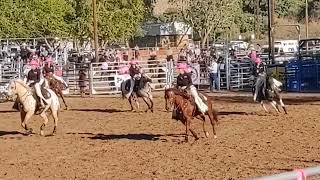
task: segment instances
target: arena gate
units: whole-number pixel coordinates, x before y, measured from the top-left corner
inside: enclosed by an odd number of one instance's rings
[[[121,83],[125,80],[131,77],[127,73],[123,72],[128,70],[129,66],[128,62],[127,61],[123,62],[108,62],[108,69],[102,69],[102,63],[91,63],[89,70],[89,87],[91,95],[106,95],[119,94],[121,91]],[[165,60],[149,60],[147,61],[138,61],[138,64],[143,70],[152,80],[152,85],[154,90],[159,90],[163,89],[172,81],[170,77],[171,77],[172,72],[170,71],[172,66],[170,63]]]

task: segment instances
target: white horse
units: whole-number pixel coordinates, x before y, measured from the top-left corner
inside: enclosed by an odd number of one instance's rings
[[[269,112],[269,110],[265,107],[264,102],[265,101],[269,101],[272,106],[276,111],[278,113],[280,113],[280,110],[278,106],[279,105],[282,107],[286,115],[288,113],[284,103],[283,102],[281,94],[280,95],[282,83],[274,78],[273,77],[269,77],[268,80],[269,85],[270,83],[270,89],[265,90],[263,87],[258,93],[258,100],[263,108],[268,114]],[[264,89],[267,96],[267,98],[262,91],[264,91]]]
[[[28,120],[35,114],[38,109],[38,104],[36,103],[39,103],[35,94],[31,89],[23,80],[19,79],[10,82],[8,90],[8,96],[12,98],[17,97],[19,102],[21,103],[23,107],[19,106],[19,108],[21,119],[21,124],[23,128],[27,131],[27,134],[31,134],[33,130],[27,126]],[[54,128],[52,134],[53,135],[56,133],[58,120],[58,112],[60,108],[60,105],[58,97],[51,89],[47,89],[49,98],[48,99],[48,105],[46,105],[43,111],[39,114],[43,119],[44,121],[40,128],[40,135],[44,136],[44,132],[43,129],[46,125],[48,122],[48,118],[46,114],[46,110],[50,109],[54,119]]]
[[[128,79],[122,82],[121,85],[122,96],[123,98],[127,98],[129,102],[131,107],[131,111],[134,111],[134,108],[132,102],[133,100],[136,104],[137,109],[139,109],[140,106],[138,101],[138,97],[141,97],[144,101],[147,104],[148,108],[145,112],[148,112],[149,109],[152,113],[153,111],[153,105],[154,105],[152,93],[152,88],[150,83],[152,82],[151,78],[145,75],[140,75],[142,74],[138,75],[137,75],[135,79],[136,81],[139,80],[139,82],[136,93],[134,90],[131,93],[130,90],[131,88],[134,89],[134,85],[135,83],[132,79]]]

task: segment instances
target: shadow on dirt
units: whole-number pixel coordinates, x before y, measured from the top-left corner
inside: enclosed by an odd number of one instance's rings
[[[126,112],[130,112],[129,110],[125,110],[113,109],[71,109],[68,111],[74,111],[89,112],[100,112],[111,113]]]
[[[225,111],[221,111],[217,113],[219,114],[217,115],[225,115],[223,116],[230,115],[251,115],[249,113],[245,112],[233,112],[229,111],[231,112]]]
[[[284,103],[287,105],[292,105],[309,104],[319,102],[320,102],[320,97],[301,97],[289,98],[285,97],[287,98],[283,98]],[[254,103],[252,97],[237,96],[233,96],[227,97],[229,96],[220,97],[216,97],[212,96],[212,98],[216,101],[224,102],[229,103]]]
[[[77,135],[89,135],[89,137],[81,137],[83,138],[87,138],[95,140],[138,140],[157,141],[167,141],[166,138],[167,137],[173,137],[175,138],[184,137],[184,134],[148,134],[144,133],[132,134],[104,134],[82,133],[68,133],[66,134]]]
[[[258,170],[267,171],[276,171],[274,170],[279,171],[291,171],[294,169],[286,168],[281,168],[267,167],[248,167],[248,169]]]
[[[278,160],[283,161],[287,161],[300,162],[309,163],[318,164],[320,163],[320,159],[318,157],[317,161],[316,159],[307,160],[303,158],[275,158]]]
[[[19,111],[11,110],[0,110],[0,114],[3,113],[14,113]]]
[[[16,131],[0,131],[0,138],[1,136],[14,135],[24,135],[26,134]]]

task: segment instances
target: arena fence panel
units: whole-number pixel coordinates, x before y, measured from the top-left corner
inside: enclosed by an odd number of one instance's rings
[[[108,68],[106,69],[103,68],[102,63],[91,63],[89,72],[90,92],[92,95],[113,94],[119,94],[121,91],[121,83],[128,78],[131,78],[125,73],[121,72],[123,68],[129,68],[128,61],[124,62],[108,62]],[[152,85],[155,90],[160,90],[165,88],[171,80],[170,76],[171,72],[169,66],[170,68],[171,64],[165,60],[149,60],[147,61],[138,61],[138,64],[143,70],[152,80]]]

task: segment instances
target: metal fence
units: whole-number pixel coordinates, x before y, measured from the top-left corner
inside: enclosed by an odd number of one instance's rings
[[[16,78],[20,78],[22,73],[22,63],[18,62],[14,62],[10,63],[1,63],[0,66],[0,83],[2,84],[7,83],[11,80]]]
[[[108,62],[108,69],[102,69],[102,63],[60,63],[57,67],[58,70],[62,71],[62,76],[69,85],[69,94],[80,94],[80,82],[84,82],[83,81],[79,79],[79,71],[82,70],[86,74],[86,78],[84,80],[85,88],[88,94],[94,95],[107,94],[119,94],[121,90],[120,87],[121,83],[124,79],[129,78],[128,75],[119,73],[121,68],[128,67],[128,61],[122,62]],[[276,79],[280,80],[284,85],[284,90],[294,90],[299,91],[307,89],[301,87],[306,87],[315,84],[314,89],[319,88],[320,67],[320,63],[316,64],[309,63],[308,60],[301,63],[296,63],[294,60],[292,63],[279,65],[268,65],[268,69]],[[219,69],[218,74],[220,82],[219,90],[246,91],[250,91],[253,84],[253,74],[252,76],[253,65],[249,59],[236,60],[228,58],[219,64]],[[152,84],[155,90],[161,90],[166,86],[170,86],[174,84],[176,80],[177,74],[175,70],[175,63],[171,61],[162,59],[158,60],[138,61],[139,65],[153,81]],[[0,86],[15,78],[21,78],[23,74],[23,64],[19,62],[12,63],[0,63]],[[190,64],[193,82],[200,89],[209,89],[210,83],[209,78],[208,65],[195,63],[194,64]]]
[[[121,92],[121,83],[126,79],[130,77],[126,74],[122,74],[121,69],[126,67],[129,68],[128,62],[108,62],[108,69],[103,69],[102,63],[91,63],[89,70],[90,94],[94,95],[109,94],[117,94]],[[152,80],[152,85],[155,90],[165,89],[163,88],[172,82],[171,74],[173,74],[172,70],[173,64],[164,60],[149,60],[147,61],[138,61],[139,65],[143,70]]]

